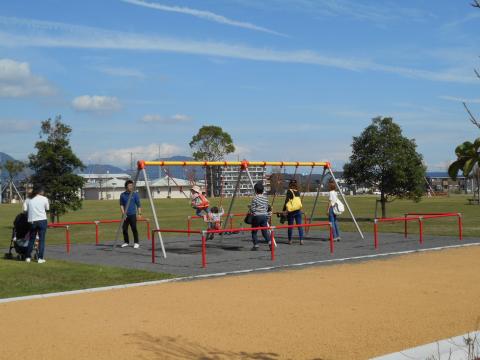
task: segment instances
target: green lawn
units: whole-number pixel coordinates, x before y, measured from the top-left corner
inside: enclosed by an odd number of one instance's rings
[[[406,200],[397,200],[387,205],[388,216],[402,216],[406,212],[412,211],[421,212],[461,212],[464,216],[464,236],[480,236],[480,206],[466,204],[468,196],[457,195],[447,197],[425,198],[419,203]],[[186,220],[188,215],[194,215],[187,199],[166,199],[156,201],[156,210],[159,215],[160,227],[186,229]],[[68,214],[62,217],[60,221],[71,221],[109,219],[119,219],[118,201],[84,201],[83,209]],[[364,232],[372,232],[372,219],[374,215],[376,196],[356,196],[347,198]],[[19,204],[1,204],[0,209],[0,248],[8,247],[11,231],[12,221],[21,208]],[[457,235],[456,219],[447,219],[429,220],[425,225],[425,234],[450,235]],[[95,239],[94,226],[72,226],[71,231],[72,243],[94,243]],[[63,229],[48,229],[47,244],[63,244],[65,240],[65,233]],[[100,225],[100,240],[110,240],[114,238],[117,225]],[[325,220],[326,198],[320,198],[314,218]],[[400,222],[395,224],[382,224],[380,230],[387,232],[403,232],[403,226]],[[341,218],[341,229],[345,231],[354,231],[354,224],[346,213]],[[238,198],[235,203],[234,212],[245,212],[250,198]],[[313,198],[304,198],[304,208],[309,215],[313,204]],[[280,211],[283,204],[283,198],[277,198],[274,207],[274,211]],[[144,214],[151,219],[151,212],[147,202],[143,200]],[[146,238],[146,227],[141,223],[139,227],[142,238]],[[205,224],[196,219],[194,228],[199,229]],[[236,218],[234,226],[243,226],[242,218]],[[230,199],[223,199],[223,205],[226,211]],[[417,231],[417,226],[412,224],[410,227],[412,232]],[[219,200],[215,199],[212,205],[218,205]]]
[[[82,289],[130,283],[164,279],[173,277],[173,275],[136,270],[102,266],[97,266],[64,262],[62,261],[48,260],[46,264],[29,263],[0,259],[0,298],[21,296]]]

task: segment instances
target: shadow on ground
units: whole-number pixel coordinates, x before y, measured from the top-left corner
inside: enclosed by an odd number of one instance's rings
[[[220,360],[227,359],[238,360],[242,359],[249,360],[276,360],[280,358],[279,354],[267,352],[245,352],[223,351],[209,346],[205,346],[188,340],[181,337],[172,337],[168,336],[160,337],[156,337],[144,332],[123,335],[131,341],[133,338],[133,344],[140,347],[144,351],[151,354],[153,358],[170,359],[203,360]]]

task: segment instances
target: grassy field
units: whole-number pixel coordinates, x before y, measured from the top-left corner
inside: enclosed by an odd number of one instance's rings
[[[467,196],[458,195],[446,197],[425,198],[419,203],[406,200],[397,200],[387,205],[388,216],[402,216],[407,212],[461,212],[463,216],[465,236],[480,236],[480,206],[467,205]],[[155,204],[161,227],[187,229],[186,220],[189,215],[194,215],[186,199],[156,200]],[[66,214],[60,221],[72,221],[110,219],[119,219],[118,201],[84,201],[82,210]],[[356,196],[348,197],[348,201],[361,227],[364,232],[372,232],[376,196]],[[20,212],[21,206],[17,204],[1,204],[0,209],[0,248],[8,247],[11,235],[12,222],[16,214]],[[456,219],[452,218],[442,219],[430,220],[425,223],[425,233],[440,235],[457,235]],[[72,226],[71,231],[72,243],[95,243],[95,226]],[[49,229],[47,235],[47,244],[61,244],[65,242],[65,233],[63,229]],[[117,225],[100,225],[100,240],[110,240],[114,238]],[[341,231],[355,231],[354,225],[350,216],[345,213],[340,219]],[[314,216],[314,220],[325,220],[326,198],[321,198]],[[381,225],[380,232],[403,232],[403,225],[399,223]],[[250,198],[238,198],[235,203],[234,212],[245,212]],[[304,198],[304,209],[309,215],[313,205],[313,198]],[[145,216],[151,218],[151,211],[147,201],[143,200],[144,212]],[[277,198],[274,207],[274,211],[280,211],[283,204],[283,198]],[[146,227],[143,223],[138,226],[142,237],[146,239]],[[194,220],[194,228],[199,229],[205,226],[201,220]],[[242,218],[236,218],[234,226],[243,226]],[[413,234],[418,230],[418,226],[412,224],[409,229]],[[223,205],[226,211],[230,200],[223,199]],[[218,205],[218,200],[214,199],[212,205]],[[274,219],[274,225],[278,219]]]
[[[136,270],[111,267],[86,265],[84,264],[75,264],[59,261],[48,260],[46,264],[41,265],[34,263],[27,264],[23,262],[0,259],[0,298],[30,295],[97,287],[154,280],[158,280],[173,277],[173,275]]]

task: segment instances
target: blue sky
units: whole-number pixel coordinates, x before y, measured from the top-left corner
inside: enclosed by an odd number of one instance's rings
[[[131,0],[33,1],[0,2],[0,150],[20,159],[26,159],[38,137],[40,121],[59,114],[73,128],[72,147],[85,163],[108,163],[124,167],[129,166],[130,152],[137,158],[151,159],[160,156],[190,155],[188,143],[202,125],[218,125],[231,134],[237,147],[236,157],[254,160],[330,161],[339,169],[350,156],[352,137],[359,135],[375,116],[392,116],[409,138],[415,138],[430,170],[443,170],[454,157],[455,145],[478,137],[478,130],[470,123],[461,103],[465,99],[480,117],[479,81],[472,70],[480,67],[478,38],[480,10],[471,7],[469,1],[289,0],[170,0],[154,1]]]

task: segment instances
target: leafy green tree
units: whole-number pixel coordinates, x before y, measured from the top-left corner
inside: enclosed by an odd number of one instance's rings
[[[51,212],[50,213],[51,221],[59,220],[60,216],[64,214],[69,210],[76,210],[81,208],[82,204],[80,193],[84,180],[79,176],[74,173],[76,169],[83,169],[84,165],[71,149],[69,138],[72,128],[61,122],[61,116],[57,116],[54,122],[50,119],[42,122],[40,136],[41,140],[36,143],[37,154],[31,154],[29,157],[29,166],[35,172],[31,179],[33,185],[40,185],[44,187],[46,194],[50,201]]]
[[[13,187],[14,181],[18,174],[22,172],[26,166],[26,164],[20,161],[14,160],[7,160],[4,165],[0,165],[0,168],[6,170],[8,173],[9,196],[9,198],[10,203],[12,202],[13,196]]]
[[[449,176],[455,181],[457,177],[460,170],[466,178],[473,174],[476,178],[477,190],[478,199],[480,199],[480,138],[477,138],[473,143],[468,141],[467,141],[460,145],[454,150],[458,159],[450,165],[448,169]]]
[[[220,127],[218,126],[202,126],[199,130],[197,134],[193,136],[189,144],[189,145],[193,152],[193,159],[201,161],[219,161],[224,159],[226,155],[234,152],[235,148],[231,136]],[[214,190],[214,181],[213,181],[215,170],[211,167],[206,167],[207,177],[210,183],[208,187],[206,183],[206,185],[209,190],[209,196],[215,193]]]
[[[404,137],[400,127],[390,118],[377,117],[372,120],[372,124],[365,129],[359,137],[353,137],[351,161],[344,165],[344,176],[349,184],[362,184],[372,188],[377,188],[381,193],[380,199],[382,211],[382,217],[386,217],[386,203],[397,198],[406,198],[419,201],[425,190],[425,167],[422,163],[422,155],[417,153],[415,140]]]

